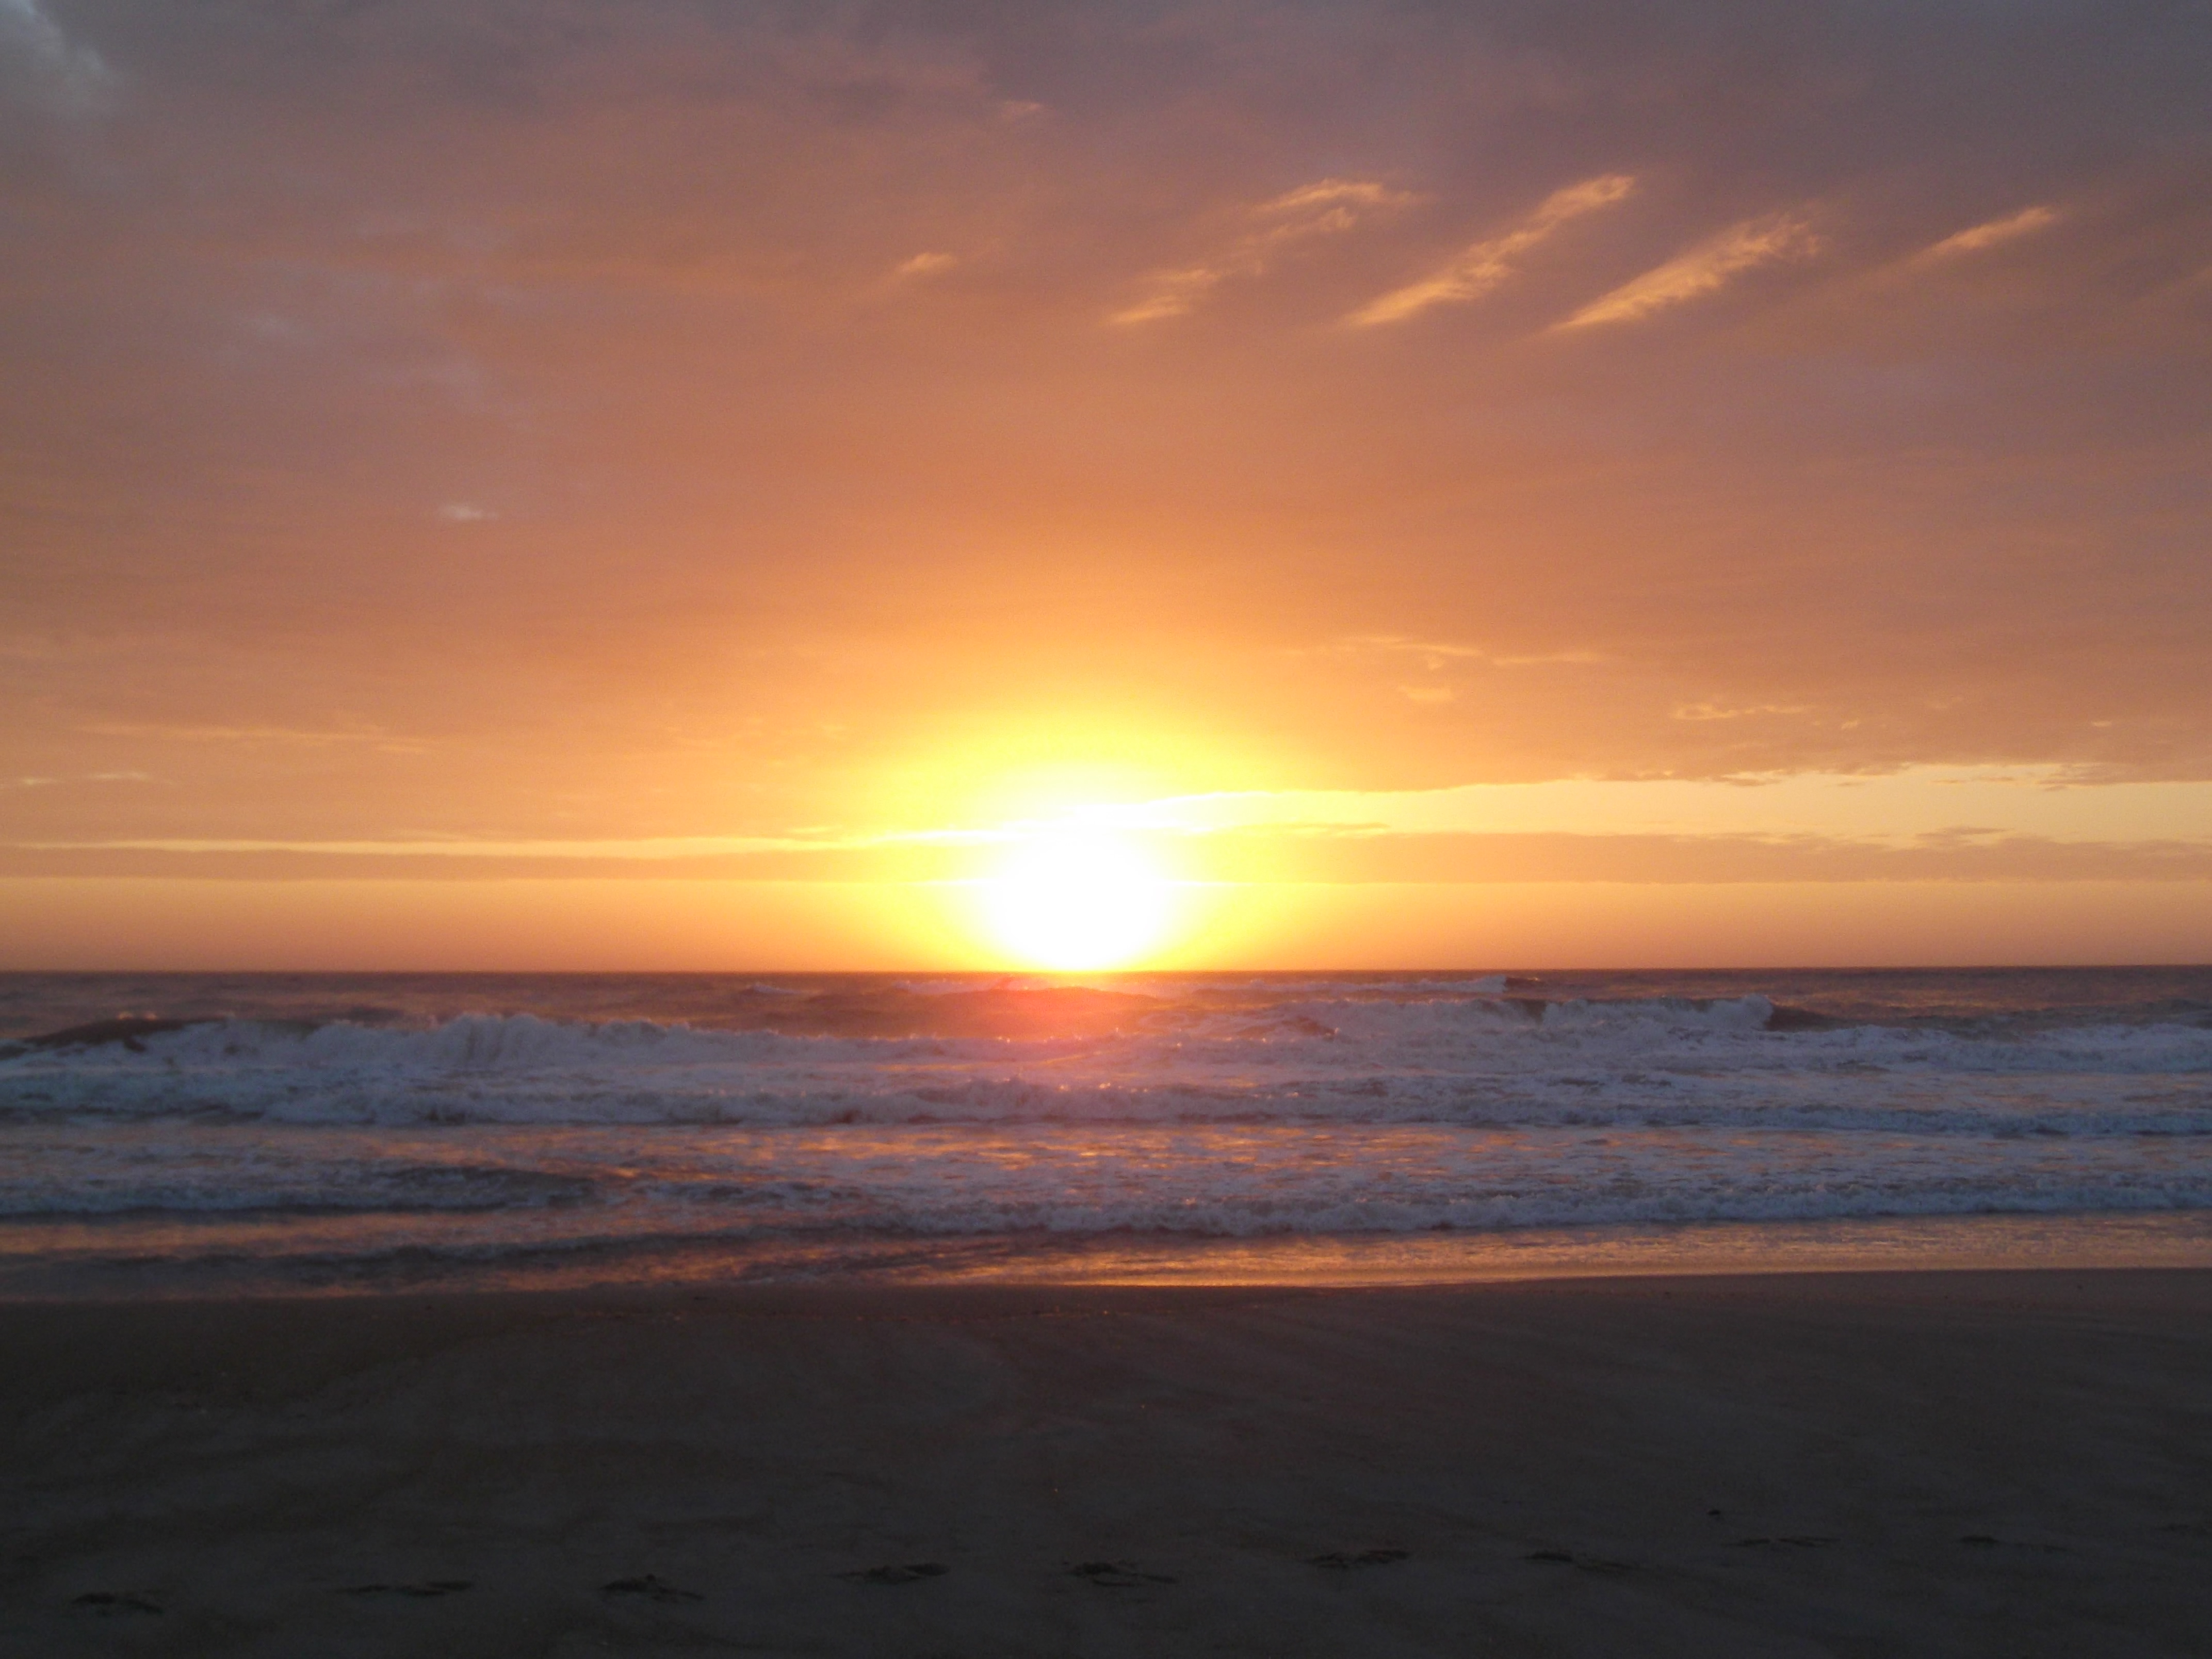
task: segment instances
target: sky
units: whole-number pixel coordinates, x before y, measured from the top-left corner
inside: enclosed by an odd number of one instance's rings
[[[2146,0],[1177,3],[0,0],[0,966],[793,968],[1020,965],[975,896],[1039,836],[1118,847],[1182,894],[1142,960],[1172,966],[1498,966],[2212,959],[2212,10]]]

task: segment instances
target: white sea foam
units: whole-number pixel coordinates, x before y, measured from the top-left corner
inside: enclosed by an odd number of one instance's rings
[[[1167,1028],[1090,1038],[830,1037],[710,1030],[641,1021],[567,1024],[528,1015],[461,1017],[425,1030],[215,1021],[123,1045],[30,1052],[0,1063],[0,1117],[69,1115],[136,1119],[216,1114],[292,1123],[716,1123],[798,1127],[841,1122],[1127,1123],[1249,1121],[1819,1127],[1939,1133],[2212,1133],[2212,1030],[2185,1025],[2094,1026],[1996,1039],[1882,1026],[1771,1032],[1763,997],[1711,1002],[1561,1003],[1532,1014],[1498,1000],[1306,1001],[1191,1017]]]
[[[1048,1038],[805,1036],[653,1022],[479,1013],[414,1025],[224,1019],[99,1046],[29,1048],[0,1061],[0,1212],[20,1242],[40,1226],[168,1226],[161,1249],[349,1249],[501,1251],[655,1239],[1157,1231],[1230,1236],[1850,1217],[2212,1208],[2212,1028],[2168,1020],[1993,1030],[1864,1024],[1775,1030],[1765,995],[1534,1002],[1447,981],[1314,981],[1229,994],[1192,986],[1111,1035]]]

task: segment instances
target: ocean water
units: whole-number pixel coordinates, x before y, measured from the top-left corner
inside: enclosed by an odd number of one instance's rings
[[[1078,1276],[1393,1278],[1512,1271],[2079,1258],[2212,1261],[2212,968],[1948,971],[1132,975],[1085,979],[832,975],[0,975],[0,1296],[580,1283],[626,1279]]]

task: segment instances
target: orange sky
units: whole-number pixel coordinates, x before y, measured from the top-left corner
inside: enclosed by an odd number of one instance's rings
[[[2212,958],[2212,578],[2205,483],[2212,306],[2212,31],[2200,9],[2152,4],[796,4],[392,0],[370,7],[0,0],[0,966],[896,966],[1002,962],[966,888],[1036,826],[1111,805],[1112,834],[1190,883],[1159,960],[1249,965]]]

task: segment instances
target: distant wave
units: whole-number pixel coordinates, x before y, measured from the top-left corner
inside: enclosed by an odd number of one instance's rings
[[[805,1036],[633,1020],[563,1023],[529,1015],[469,1015],[427,1028],[221,1020],[113,1043],[21,1051],[0,1062],[0,1118],[228,1118],[299,1123],[716,1123],[767,1126],[956,1122],[1434,1122],[1477,1126],[1729,1126],[1943,1133],[2196,1134],[2212,1131],[2212,1031],[2195,1024],[2085,1026],[2004,1036],[1863,1025],[1775,1031],[1771,1001],[1753,997],[1528,1004],[1502,999],[1306,1000],[1180,1017],[1152,1029],[1065,1038]]]

